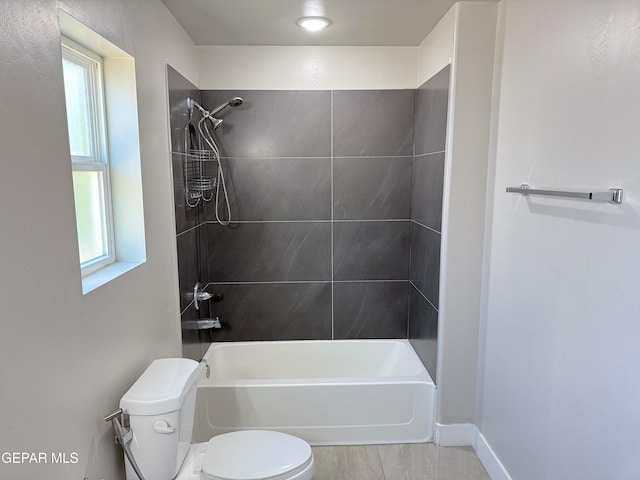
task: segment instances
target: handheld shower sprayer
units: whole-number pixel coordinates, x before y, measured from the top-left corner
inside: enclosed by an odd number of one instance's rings
[[[223,110],[228,107],[235,107],[239,106],[243,103],[243,99],[240,97],[234,97],[222,104],[213,109],[210,114],[213,116],[219,113]]]

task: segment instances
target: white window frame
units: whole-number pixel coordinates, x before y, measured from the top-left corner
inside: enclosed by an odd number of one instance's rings
[[[87,101],[89,112],[91,151],[89,156],[71,155],[72,171],[90,171],[102,173],[102,192],[103,205],[100,206],[103,213],[101,220],[104,234],[102,238],[104,255],[81,263],[82,277],[86,276],[116,261],[112,199],[106,125],[103,72],[103,62],[102,57],[71,40],[62,36],[62,58],[83,67],[87,73],[88,87],[89,91]]]

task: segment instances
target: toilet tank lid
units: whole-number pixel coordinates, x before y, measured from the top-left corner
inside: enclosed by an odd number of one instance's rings
[[[189,389],[197,379],[200,370],[199,363],[191,359],[175,358],[166,358],[153,361],[150,365],[124,395],[120,402],[120,406],[128,415],[157,415],[179,410],[182,406]]]

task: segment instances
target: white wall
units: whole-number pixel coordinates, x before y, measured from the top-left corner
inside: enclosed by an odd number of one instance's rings
[[[485,281],[488,286],[481,353],[478,428],[512,477],[519,480],[572,479],[605,479],[628,480],[640,478],[640,294],[640,217],[640,87],[640,10],[637,0],[581,1],[505,0],[504,48],[499,95],[492,219],[487,232],[491,245]],[[622,206],[538,197],[528,199],[504,192],[505,187],[522,183],[570,189],[624,187],[626,195]]]
[[[121,479],[121,454],[113,441],[111,429],[101,418],[117,407],[120,396],[154,357],[181,355],[176,256],[167,118],[166,59],[193,81],[198,77],[193,44],[158,0],[66,1],[67,12],[134,56],[136,60],[147,253],[146,263],[83,297],[80,277],[62,75],[57,2],[50,0],[34,2],[0,2],[0,142],[2,149],[0,168],[0,360],[2,371],[0,378],[0,452],[78,452],[79,462],[75,465],[0,465],[0,479]]]
[[[415,88],[418,47],[314,47],[296,46],[292,47],[276,46],[197,46],[200,89],[265,90],[301,90],[400,89]]]
[[[471,444],[472,438],[472,426],[475,420],[478,333],[481,310],[481,284],[486,188],[496,27],[498,8],[494,2],[480,3],[458,2],[443,18],[422,43],[419,50],[418,85],[422,84],[450,63],[452,67],[444,182],[438,335],[438,397],[436,417],[436,442],[443,445]]]
[[[495,3],[463,3],[456,4],[456,24],[453,57],[443,204],[443,237],[441,251],[440,298],[438,341],[438,405],[437,422],[444,424],[473,424],[475,419],[475,397],[477,370],[477,351],[481,301],[481,283],[487,168],[488,158],[496,26],[498,9]]]
[[[418,56],[418,69],[417,86],[419,87],[453,61],[458,7],[454,5],[445,15],[423,41],[419,47]]]

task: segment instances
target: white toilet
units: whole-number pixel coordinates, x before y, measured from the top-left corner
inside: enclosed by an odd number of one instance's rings
[[[155,360],[145,371],[121,399],[120,406],[128,416],[133,437],[130,446],[134,458],[146,480],[171,480],[177,477],[182,480],[311,480],[314,472],[314,461],[311,448],[307,442],[291,435],[265,430],[253,430],[239,431],[216,436],[207,443],[190,445],[194,419],[197,378],[200,370],[199,363],[189,359],[172,358]],[[126,480],[139,480],[126,457]]]

